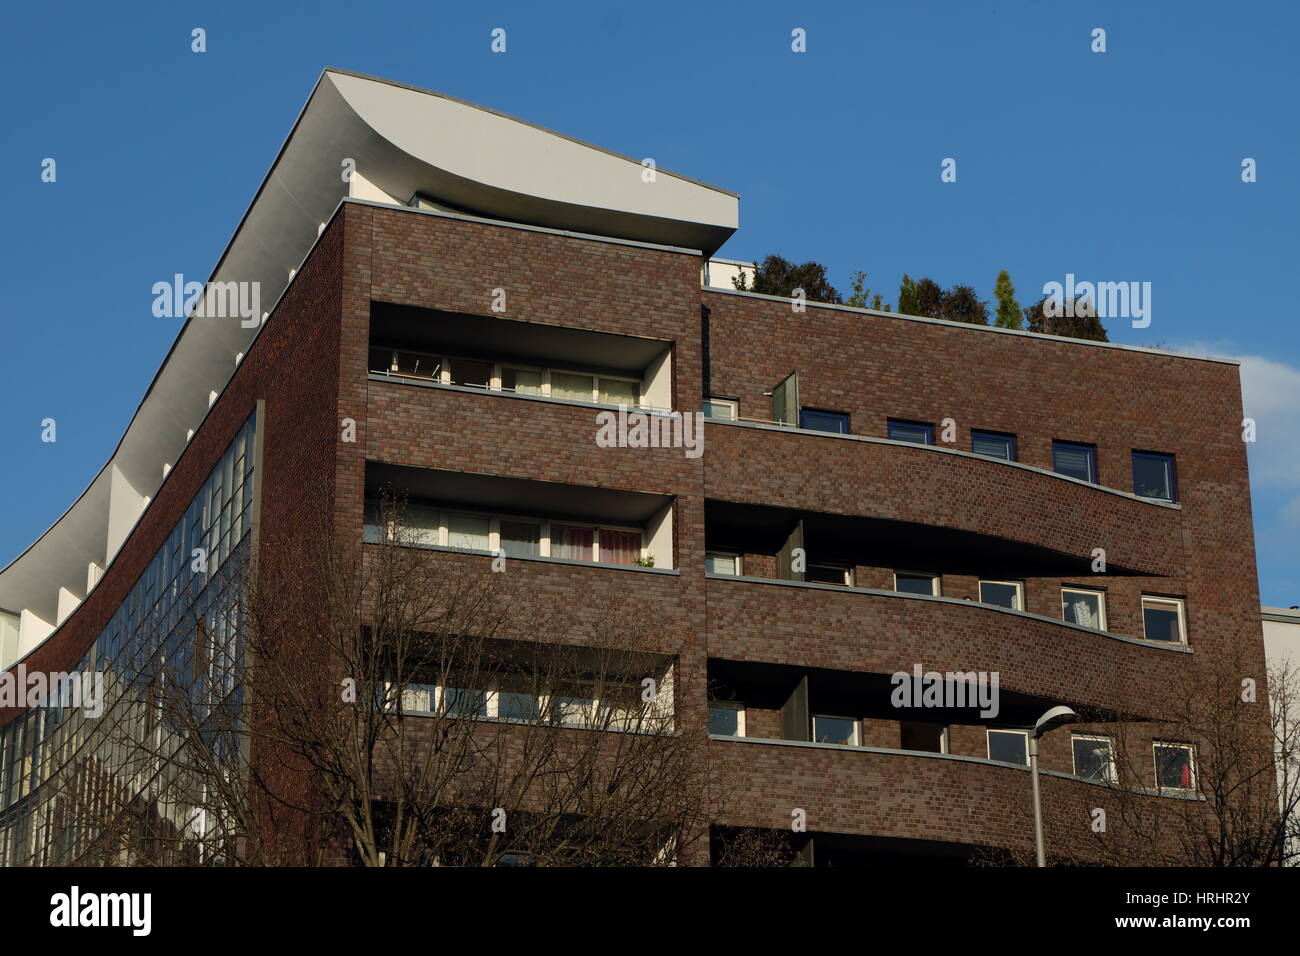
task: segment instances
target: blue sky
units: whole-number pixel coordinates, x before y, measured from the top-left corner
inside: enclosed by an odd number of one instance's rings
[[[990,300],[997,270],[1008,268],[1025,303],[1064,274],[1153,283],[1153,322],[1146,330],[1111,320],[1111,340],[1238,357],[1259,440],[1250,450],[1262,598],[1267,605],[1300,605],[1300,441],[1300,351],[1286,290],[1295,273],[1299,207],[1297,5],[1280,1],[1251,4],[1002,2],[613,4],[241,2],[173,3],[16,5],[0,33],[0,79],[6,92],[0,159],[6,188],[0,264],[5,293],[0,406],[0,564],[7,563],[63,512],[107,460],[179,327],[152,315],[151,283],[178,273],[206,279],[324,65],[338,66],[446,92],[740,192],[742,228],[720,254],[820,260],[843,291],[857,267],[893,302],[902,272],[973,285]],[[488,50],[493,27],[507,29],[507,54]],[[958,160],[956,184],[939,182],[942,158]],[[39,422],[58,421],[58,443],[41,444]],[[58,182],[40,182],[40,161],[57,159]],[[207,30],[207,53],[190,52],[192,28]],[[1257,160],[1258,182],[1241,182],[1242,158]],[[807,53],[789,50],[794,27],[807,30]],[[1105,54],[1089,50],[1095,27],[1107,30]]]

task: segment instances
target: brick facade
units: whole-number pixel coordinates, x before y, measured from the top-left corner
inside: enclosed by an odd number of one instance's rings
[[[595,610],[612,607],[657,614],[681,652],[680,709],[702,715],[706,706],[701,680],[711,659],[882,674],[911,668],[1000,671],[1005,689],[1042,699],[1154,717],[1175,673],[1197,656],[1239,652],[1263,685],[1263,657],[1239,386],[1236,366],[814,306],[796,315],[784,301],[699,289],[700,259],[688,253],[345,202],[99,585],[28,663],[29,669],[64,669],[80,658],[174,524],[236,429],[263,398],[265,458],[259,475],[262,548],[307,533],[311,514],[331,506],[338,529],[360,544],[366,461],[670,496],[674,502],[674,573],[517,562],[518,573],[538,602],[573,612],[575,641]],[[695,412],[707,394],[737,399],[742,417],[771,419],[771,389],[798,370],[803,406],[849,413],[853,436],[885,439],[887,418],[956,423],[955,450],[969,451],[971,428],[1015,433],[1022,467],[924,448],[711,421],[702,458],[688,459],[681,450],[597,448],[595,409],[370,379],[367,366],[372,302],[660,340],[672,349],[674,408]],[[958,603],[705,577],[706,501],[784,508],[949,529],[1001,546],[1006,542],[1086,563],[1094,548],[1105,548],[1112,574],[1063,576],[1023,570],[1027,616]],[[1024,773],[989,763],[736,741],[711,744],[733,787],[718,823],[781,828],[792,806],[806,807],[819,831],[1022,847]],[[1105,588],[1113,633],[1141,639],[1140,594],[1184,595],[1191,653],[1089,633],[1059,623],[1062,582]],[[1177,455],[1179,506],[1170,507],[1115,493],[1131,487],[1130,454],[1135,448]],[[1096,444],[1100,489],[1050,475],[1052,439]],[[884,554],[857,567],[857,586],[890,591],[891,567]],[[943,569],[944,597],[976,598],[977,573]],[[953,727],[952,752],[983,757],[981,727]],[[898,727],[872,721],[864,726],[864,745],[897,749]],[[1068,738],[1059,736],[1044,743],[1044,766],[1070,773]],[[747,728],[752,736],[780,736],[776,713],[754,708]],[[744,574],[774,578],[774,558],[753,554]],[[1092,785],[1052,777],[1045,793],[1092,792]],[[484,558],[439,554],[429,560],[459,562],[469,571]],[[340,441],[342,420],[355,421],[356,442]],[[496,289],[506,290],[506,313],[491,310]]]

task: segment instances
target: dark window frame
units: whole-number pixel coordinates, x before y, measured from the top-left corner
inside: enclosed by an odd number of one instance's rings
[[[1133,494],[1147,498],[1175,503],[1179,502],[1176,457],[1173,453],[1154,452],[1134,449],[1131,454],[1132,464],[1132,476]],[[1137,463],[1139,459],[1160,461],[1168,464],[1169,497],[1144,495],[1138,490],[1137,473]]]
[[[801,407],[799,411],[799,427],[806,430],[823,432],[829,434],[851,434],[851,418],[850,413],[810,407]],[[805,424],[805,415],[809,414],[833,417],[842,422],[843,428],[839,431],[832,431],[828,429],[813,428]]]
[[[972,429],[970,433],[971,453],[980,455],[981,457],[1014,462],[1018,461],[1018,444],[1016,434],[984,429]],[[977,436],[993,439],[1004,439],[1008,442],[1009,458],[988,455],[975,451],[975,444]]]
[[[1098,473],[1098,461],[1097,448],[1095,444],[1065,440],[1054,439],[1052,444],[1053,462],[1053,471],[1059,474],[1067,474],[1057,467],[1056,454],[1058,447],[1062,447],[1079,450],[1088,451],[1090,478],[1076,480],[1084,480],[1092,484],[1099,484]],[[1070,478],[1077,476],[1065,475]]]
[[[888,418],[886,434],[889,440],[908,442],[912,444],[922,444],[930,446],[934,445],[934,424],[912,420]],[[923,429],[926,434],[926,442],[917,442],[906,439],[894,438],[892,433],[895,425],[910,428]]]

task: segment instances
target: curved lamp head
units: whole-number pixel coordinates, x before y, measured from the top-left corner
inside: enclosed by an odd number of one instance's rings
[[[1056,727],[1073,722],[1078,719],[1078,714],[1068,707],[1060,705],[1047,710],[1038,720],[1033,729],[1033,736],[1037,738]]]

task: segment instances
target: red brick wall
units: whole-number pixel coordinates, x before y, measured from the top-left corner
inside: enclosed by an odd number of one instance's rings
[[[28,667],[64,670],[77,662],[153,555],[256,400],[265,398],[262,545],[311,532],[315,516],[332,505],[337,527],[360,546],[365,460],[370,459],[675,496],[676,576],[516,562],[511,569],[546,603],[573,613],[576,631],[602,606],[655,615],[684,647],[681,681],[691,687],[711,655],[829,667],[899,670],[914,662],[1000,672],[1006,687],[1059,699],[1141,709],[1154,707],[1165,674],[1186,657],[982,609],[735,582],[706,582],[703,572],[706,497],[943,525],[1086,557],[1097,546],[1141,576],[1108,578],[1112,629],[1138,635],[1137,599],[1141,589],[1186,595],[1191,648],[1199,658],[1238,649],[1263,685],[1263,658],[1237,370],[1233,366],[812,307],[796,316],[781,302],[698,290],[699,260],[686,254],[345,203],[100,585],[48,643],[33,654]],[[1016,433],[1021,462],[1050,469],[1052,438],[1096,443],[1101,483],[1127,490],[1132,448],[1176,453],[1181,509],[1168,509],[1001,464],[911,448],[711,424],[702,460],[668,449],[597,449],[591,409],[368,381],[367,352],[371,304],[387,302],[491,317],[496,288],[507,291],[507,319],[661,339],[672,346],[674,405],[693,412],[706,393],[740,397],[742,415],[769,419],[771,387],[797,368],[803,405],[849,412],[855,434],[884,438],[886,418],[957,419],[957,449],[968,450],[971,427]],[[726,742],[718,746],[741,796],[726,821],[788,826],[788,803],[812,804],[829,828],[903,836],[1024,840],[1001,809],[1025,780],[1014,771],[963,763]],[[1029,610],[1058,618],[1060,580],[1024,570]],[[944,594],[974,597],[974,576],[945,575]],[[960,746],[982,753],[977,727],[954,735]],[[344,417],[356,421],[356,443],[339,440]],[[708,307],[707,384],[700,306]],[[864,566],[871,583],[880,587],[888,569]],[[1062,764],[1068,742],[1062,733],[1050,760]],[[681,701],[702,714],[704,694]],[[480,559],[438,556],[470,567]]]

